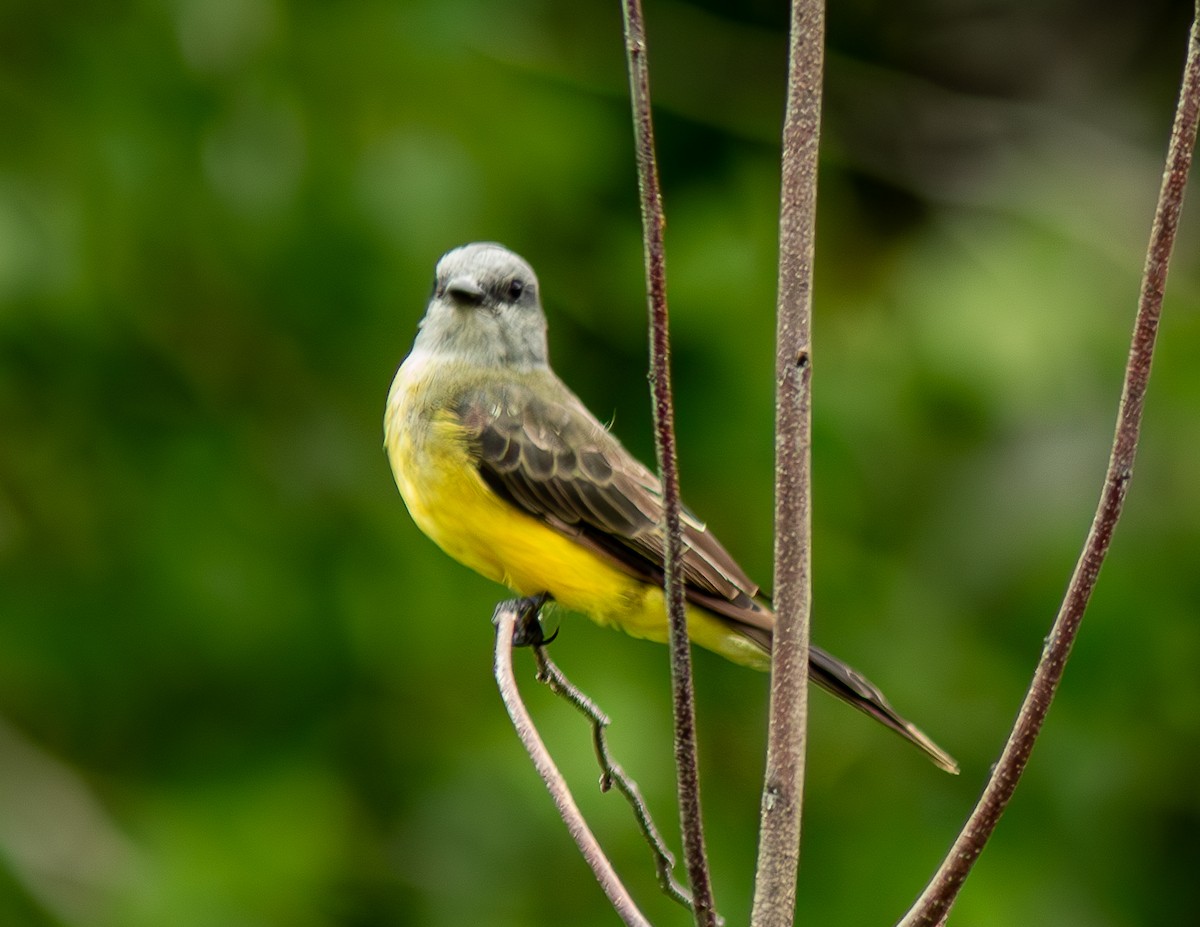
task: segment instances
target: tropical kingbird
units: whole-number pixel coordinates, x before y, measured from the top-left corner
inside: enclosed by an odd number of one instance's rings
[[[496,243],[471,243],[448,252],[438,262],[433,293],[411,351],[397,372],[388,397],[384,422],[385,445],[398,488],[416,524],[452,558],[524,596],[547,595],[564,607],[636,636],[662,642],[669,636],[663,589],[664,533],[662,491],[657,476],[635,459],[555,374],[548,363],[547,327],[535,274],[527,261]],[[761,669],[769,668],[774,615],[754,584],[701,521],[685,510],[682,560],[690,640],[738,663]],[[818,684],[916,744],[941,768],[957,773],[957,763],[922,732],[898,714],[869,680],[830,654],[812,646],[809,671]]]

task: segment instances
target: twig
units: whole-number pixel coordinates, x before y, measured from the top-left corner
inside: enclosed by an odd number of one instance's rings
[[[544,782],[569,831],[619,916],[629,927],[649,927],[649,922],[637,907],[596,840],[578,808],[565,781],[546,748],[520,696],[513,673],[512,656],[514,632],[541,606],[537,599],[518,599],[501,602],[496,608],[493,619],[496,629],[494,673],[501,696],[516,731]]]
[[[777,618],[773,640],[768,749],[761,811],[760,840],[751,923],[757,927],[787,927],[793,923],[800,838],[805,756],[811,579],[810,525],[811,371],[810,342],[818,147],[820,125],[824,30],[823,0],[795,0],[792,9],[787,106],[783,134],[777,346],[776,477],[774,601]]]
[[[1123,506],[1134,463],[1147,384],[1159,322],[1166,277],[1196,139],[1200,92],[1200,4],[1198,0],[1190,37],[1181,91],[1149,245],[1111,456],[1099,504],[1084,547],[1010,736],[980,799],[959,836],[928,886],[899,924],[903,927],[932,927],[943,923],[969,872],[995,828],[1021,776],[1054,695]]]
[[[682,537],[680,496],[669,368],[669,345],[663,238],[664,218],[655,156],[645,32],[640,0],[623,0],[623,10],[642,213],[650,321],[651,373],[657,456],[663,489],[665,545],[664,583],[669,625],[669,643],[673,693],[674,745],[684,858],[693,896],[695,920],[700,927],[714,927],[717,919],[702,829],[691,664],[681,565]]]
[[[689,891],[674,878],[675,860],[653,821],[647,806],[636,783],[612,757],[608,747],[605,731],[610,722],[606,714],[565,676],[543,646],[535,646],[533,650],[538,669],[538,680],[546,684],[553,692],[566,700],[591,722],[594,746],[601,771],[600,788],[603,793],[615,787],[629,802],[639,826],[654,856],[656,872],[660,886],[665,894],[689,910],[693,909],[692,897]]]

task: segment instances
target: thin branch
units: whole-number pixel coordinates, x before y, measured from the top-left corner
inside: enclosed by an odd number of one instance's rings
[[[768,749],[761,810],[760,841],[751,923],[757,927],[787,927],[793,923],[799,851],[805,758],[811,581],[810,525],[811,373],[810,336],[818,155],[824,42],[824,5],[822,0],[795,0],[792,8],[788,94],[783,138],[776,374],[776,478],[774,602],[777,618],[773,640]]]
[[[520,696],[513,673],[512,656],[514,634],[541,605],[539,599],[518,599],[501,602],[496,608],[493,619],[496,629],[494,672],[500,694],[518,735],[534,763],[570,833],[616,911],[626,925],[633,927],[649,927],[649,922],[637,907],[596,840],[578,808],[565,781],[546,748]]]
[[[660,886],[665,894],[689,910],[694,910],[690,892],[675,879],[673,872],[675,860],[653,821],[648,808],[636,783],[613,758],[609,751],[605,730],[611,721],[598,705],[570,681],[550,657],[545,647],[535,646],[533,650],[538,669],[538,680],[546,684],[553,692],[566,700],[591,722],[594,746],[601,771],[600,788],[603,793],[615,787],[629,802],[639,826],[654,856],[656,872]]]
[[[980,799],[951,850],[914,906],[899,923],[901,927],[930,927],[943,924],[964,881],[995,828],[1021,776],[1058,685],[1123,505],[1133,468],[1152,356],[1159,324],[1166,277],[1196,139],[1200,94],[1200,4],[1198,0],[1166,165],[1151,234],[1111,456],[1099,505],[1080,557],[1009,739]]]
[[[664,583],[669,625],[669,643],[673,689],[674,745],[684,858],[694,900],[695,921],[701,927],[713,927],[717,920],[702,828],[691,665],[681,565],[682,536],[680,495],[669,368],[669,345],[663,238],[664,217],[655,156],[645,32],[640,0],[623,0],[623,10],[641,204],[650,321],[652,390],[658,464],[663,488],[665,544]]]

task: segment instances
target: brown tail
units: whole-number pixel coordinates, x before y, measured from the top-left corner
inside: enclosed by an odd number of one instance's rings
[[[933,762],[948,773],[959,774],[959,768],[955,760],[919,729],[896,712],[878,688],[856,670],[819,648],[810,646],[810,671],[813,681],[837,697],[879,721],[924,751]]]
[[[918,728],[895,711],[880,690],[859,672],[824,650],[810,645],[810,673],[813,681],[834,695],[885,725],[922,750],[937,766],[953,774],[960,773],[956,761]],[[767,653],[771,652],[775,616],[769,609],[746,593],[734,601],[689,584],[687,588],[687,599],[730,623],[742,634]]]

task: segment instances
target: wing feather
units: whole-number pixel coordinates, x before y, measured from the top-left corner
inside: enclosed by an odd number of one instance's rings
[[[539,371],[540,381],[521,381],[478,387],[460,399],[455,411],[468,430],[481,475],[496,490],[525,511],[610,557],[635,575],[652,582],[661,582],[666,545],[661,526],[663,510],[661,485],[655,475],[635,459],[552,373]],[[772,615],[754,602],[758,588],[693,513],[685,511],[682,567],[689,598],[730,620],[769,632]]]

